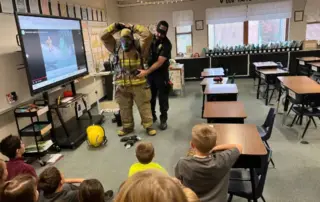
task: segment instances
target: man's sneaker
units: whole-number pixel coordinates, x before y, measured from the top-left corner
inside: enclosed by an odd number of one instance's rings
[[[166,130],[167,128],[167,124],[164,120],[164,122],[161,122],[159,128],[162,130]]]
[[[127,135],[133,132],[135,130],[132,128],[123,128],[117,132],[118,136],[121,136],[119,137]]]
[[[157,132],[156,131],[156,130],[151,127],[150,127],[146,129],[146,131],[149,136],[155,136]]]

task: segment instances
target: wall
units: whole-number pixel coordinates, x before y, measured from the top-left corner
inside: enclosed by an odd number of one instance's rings
[[[88,78],[79,81],[76,85],[77,92],[82,93],[88,94],[88,103],[93,104],[98,96],[100,99],[103,95],[103,84],[101,79],[94,83],[92,78]],[[118,7],[116,5],[114,0],[90,0],[92,1],[84,0],[74,0],[70,1],[76,4],[88,6],[95,8],[99,8],[103,9],[103,8],[107,7],[106,12],[107,19],[111,19],[117,21],[119,21],[118,11]],[[0,140],[10,134],[17,134],[17,129],[12,110],[6,114],[0,115]],[[64,118],[67,119],[73,116],[75,114],[69,112],[69,110],[64,110],[63,113]],[[51,95],[52,99],[62,92],[58,91]],[[0,25],[2,19],[3,19],[0,14]],[[22,124],[26,123],[26,121],[22,120]],[[4,32],[0,37],[4,37]],[[94,93],[98,90],[98,94]],[[7,36],[10,37],[16,37],[14,36]],[[70,110],[74,111],[71,107]]]
[[[166,20],[172,26],[172,12],[182,10],[193,10],[194,16],[194,20],[205,20],[205,12],[206,8],[244,4],[266,2],[271,2],[272,0],[255,0],[243,1],[245,3],[237,3],[240,2],[236,0],[233,4],[220,3],[220,0],[198,0],[194,1],[171,4],[166,4],[143,6],[120,8],[120,17],[121,21],[125,22],[146,24],[155,23],[161,20]],[[193,25],[193,51],[201,53],[202,49],[203,48],[208,46],[207,26],[204,27],[204,30],[199,31],[195,30],[195,28]],[[306,27],[305,22],[294,22],[294,20],[290,20],[289,39],[292,40],[303,40],[305,36],[305,31]],[[169,29],[168,36],[171,41],[173,45],[173,49],[172,54],[174,57],[176,55],[175,32],[174,28],[171,26]],[[305,0],[293,0],[293,10],[303,10]],[[280,0],[274,0],[272,1],[282,1]]]

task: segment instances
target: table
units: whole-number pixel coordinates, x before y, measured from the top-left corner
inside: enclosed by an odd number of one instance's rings
[[[278,66],[278,64],[272,61],[269,61],[265,62],[254,62],[253,64],[255,67],[255,69],[266,69],[277,68]]]
[[[230,101],[226,102],[206,102],[204,108],[204,113],[203,117],[206,118],[208,123],[244,123],[244,119],[247,118],[247,114],[245,112],[243,103],[238,101]]]
[[[297,58],[298,64],[297,66],[300,67],[299,71],[297,72],[301,75],[305,75],[310,76],[311,74],[311,67],[308,63],[320,61],[320,57],[300,57],[302,58]]]
[[[266,89],[265,94],[266,92],[265,101],[265,105],[268,105],[271,100],[273,93],[273,91],[269,101],[269,88],[270,84],[275,84],[276,82],[276,77],[281,75],[285,75],[289,74],[289,72],[282,69],[275,68],[277,69],[256,69],[256,73],[258,76],[258,82],[257,95],[257,99],[259,99],[260,92],[261,80],[264,80],[266,84]],[[273,88],[272,90],[274,90]]]
[[[320,72],[320,62],[312,62],[308,64],[311,66],[311,71]]]
[[[207,84],[205,88],[204,94],[207,96],[207,101],[237,101],[238,89],[236,84],[224,84],[220,85],[212,84]]]
[[[284,111],[286,112],[288,109],[288,107],[290,99],[294,100],[296,104],[297,103],[302,104],[302,107],[306,106],[305,105],[305,97],[309,95],[314,95],[319,96],[319,100],[320,98],[320,86],[318,83],[306,76],[288,76],[284,77],[280,76],[281,77],[277,77],[281,83],[280,91],[282,87],[284,90],[285,88],[286,95],[286,99],[284,105]],[[280,93],[278,98],[278,102],[277,109],[277,111],[279,106],[280,100]],[[284,116],[283,119],[283,123],[285,122],[286,116]],[[300,120],[300,124],[302,124],[302,117]]]
[[[255,168],[261,168],[262,164],[261,157],[267,155],[267,151],[262,141],[257,129],[256,125],[250,124],[214,124],[213,126],[217,131],[217,145],[226,144],[238,144],[242,145],[243,149],[242,153],[236,162],[233,167],[238,168],[250,168],[250,177],[252,189],[253,198],[255,198],[255,189],[253,188],[256,184],[255,179],[256,174],[255,173]],[[258,200],[252,200],[256,202]]]
[[[202,78],[211,77],[220,77],[225,76],[224,71],[224,69],[220,67],[218,68],[209,68],[205,69],[201,72],[201,76]]]
[[[223,77],[222,80],[222,82],[220,83],[215,82],[213,78],[205,78],[201,81],[200,85],[202,86],[202,91],[203,93],[207,84],[217,84],[215,85],[227,84],[228,80],[228,77]]]

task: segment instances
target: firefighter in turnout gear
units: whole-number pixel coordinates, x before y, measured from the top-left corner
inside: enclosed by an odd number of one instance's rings
[[[151,98],[151,92],[145,77],[137,77],[139,70],[143,68],[144,62],[148,56],[150,45],[152,41],[152,35],[146,27],[139,25],[127,25],[120,23],[114,23],[106,28],[101,37],[101,39],[106,47],[113,55],[113,62],[115,74],[114,78],[114,82],[116,86],[115,97],[116,100],[119,105],[121,118],[123,126],[122,130],[118,131],[118,136],[123,136],[133,132],[134,128],[133,109],[133,101],[137,105],[141,118],[142,125],[150,136],[156,135],[156,130],[152,128],[153,121],[150,102]],[[116,40],[113,35],[120,32],[120,41]],[[134,39],[134,34],[139,35],[139,40],[137,44]]]

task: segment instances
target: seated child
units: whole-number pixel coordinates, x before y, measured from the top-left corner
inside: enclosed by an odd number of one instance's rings
[[[9,135],[9,136],[3,139],[0,144],[0,149],[2,153],[3,154],[9,158],[9,162],[7,162],[7,166],[8,174],[7,180],[12,180],[15,176],[23,174],[29,174],[35,177],[37,177],[35,170],[31,165],[25,163],[23,159],[23,155],[25,151],[25,146],[21,141],[19,137],[11,135]]]
[[[194,151],[194,155],[192,156],[184,157],[179,160],[175,168],[175,176],[181,181],[183,185],[193,190],[202,202],[227,202],[227,196],[229,177],[229,171],[240,155],[242,151],[241,145],[222,145],[216,146],[216,141],[217,137],[215,129],[211,126],[207,124],[200,124],[193,127],[192,134],[191,146]]]
[[[68,183],[82,183],[84,179],[65,179],[63,174],[55,167],[50,167],[48,168],[47,168],[40,174],[38,182],[38,188],[40,191],[39,202],[54,202],[59,200],[63,201],[74,202],[79,202],[78,195],[78,187],[75,186]]]
[[[96,179],[90,179],[88,180],[84,180],[81,184],[79,190],[79,198],[80,202],[106,202],[111,200],[113,196],[113,192],[114,191],[110,190],[105,193],[102,184]]]
[[[143,171],[149,169],[156,169],[161,171],[165,173],[167,173],[167,171],[160,165],[158,163],[152,162],[153,159],[155,154],[154,149],[154,148],[151,142],[142,142],[136,146],[136,156],[139,162],[135,163],[130,167],[128,176],[130,177],[131,176],[138,172]]]
[[[1,188],[0,195],[0,201],[7,202],[37,202],[38,200],[39,194],[37,190],[37,185],[36,178],[30,175],[19,175],[9,181],[5,182]]]
[[[5,182],[8,176],[8,174],[6,164],[4,161],[0,160],[0,186]]]
[[[179,185],[169,176],[158,170],[152,169],[139,172],[134,175],[126,180],[121,186],[118,194],[115,198],[114,202],[186,202],[188,201],[183,191]]]

